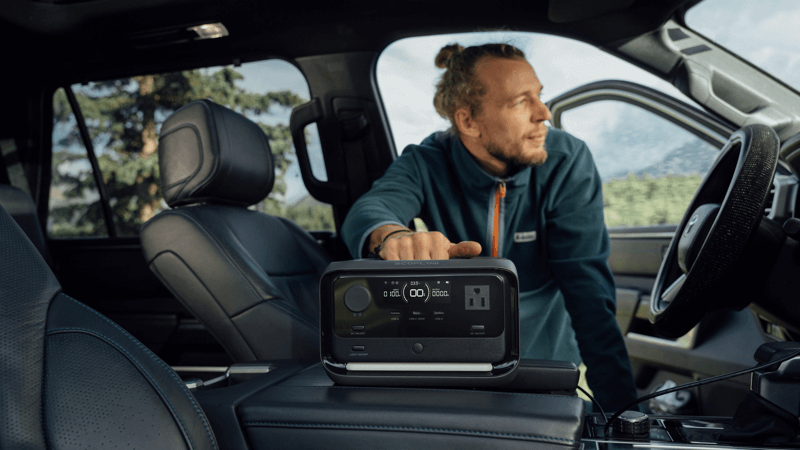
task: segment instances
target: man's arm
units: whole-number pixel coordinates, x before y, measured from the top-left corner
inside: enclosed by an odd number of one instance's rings
[[[427,259],[447,259],[451,257],[469,257],[478,255],[481,250],[480,244],[471,241],[453,244],[440,232],[413,232],[401,224],[408,223],[419,214],[424,203],[421,174],[411,153],[404,153],[390,167],[381,179],[375,182],[371,189],[358,200],[349,211],[342,228],[342,235],[354,258],[363,257],[362,250],[367,249],[367,253],[377,249],[377,255],[383,259],[398,260]]]
[[[615,319],[616,295],[614,280],[607,261],[610,251],[610,243],[604,221],[601,181],[588,149],[581,143],[582,148],[573,159],[559,169],[558,176],[550,187],[555,196],[547,207],[547,223],[549,262],[554,276],[565,299],[566,307],[570,315],[582,358],[587,367],[587,380],[596,398],[607,409],[617,409],[634,400],[637,394],[633,380],[630,363],[624,341]]]

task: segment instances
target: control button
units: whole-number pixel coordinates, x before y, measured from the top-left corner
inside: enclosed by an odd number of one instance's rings
[[[415,354],[419,354],[423,352],[424,349],[422,344],[420,343],[416,343],[412,345],[412,350]]]
[[[390,311],[390,315],[399,315],[402,313],[399,311]]]
[[[614,432],[626,436],[649,436],[650,428],[650,423],[648,415],[637,411],[625,411],[612,423]]]
[[[352,331],[364,331],[365,327],[366,326],[360,325],[355,325],[357,326],[352,326]]]
[[[484,331],[485,328],[484,325],[473,325],[472,327],[471,325],[471,330],[474,331]]]
[[[356,284],[348,289],[345,293],[344,298],[345,305],[351,312],[360,313],[368,308],[372,300],[370,291],[362,285]]]
[[[355,345],[353,346],[352,347],[352,351],[363,351],[365,350],[365,346],[361,345]]]

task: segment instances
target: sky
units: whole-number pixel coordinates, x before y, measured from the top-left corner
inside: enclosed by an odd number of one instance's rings
[[[535,33],[517,33],[503,32],[437,36],[405,39],[392,44],[382,53],[377,66],[377,80],[388,115],[398,153],[408,144],[416,144],[433,132],[449,128],[449,123],[437,114],[432,103],[436,83],[445,70],[434,67],[435,56],[443,46],[454,43],[466,46],[492,42],[506,42],[523,50],[543,85],[542,100],[547,101],[583,84],[606,79],[618,79],[632,81],[664,91],[673,96],[691,102],[673,86],[649,73],[592,46],[575,40]],[[597,121],[608,120],[598,116]]]
[[[649,73],[587,44],[569,39],[534,33],[493,32],[412,38],[395,42],[385,49],[378,60],[376,78],[392,131],[398,154],[409,144],[418,143],[431,133],[449,128],[449,123],[437,114],[432,103],[436,82],[443,71],[435,67],[434,59],[440,48],[454,42],[467,46],[490,42],[507,42],[523,50],[536,71],[544,86],[543,97],[545,101],[586,83],[606,79],[620,79],[637,82],[663,91],[688,102],[693,103],[671,85]],[[299,70],[286,61],[272,61],[243,64],[238,70],[246,77],[241,86],[257,92],[272,90],[290,89],[308,99],[308,88]],[[297,164],[293,164],[287,173],[287,199],[290,203],[303,197],[305,192]],[[584,119],[597,122],[597,127],[587,123],[589,129],[606,129],[613,114]],[[318,173],[324,173],[324,168],[317,166]],[[287,123],[289,111],[285,111],[285,119]]]

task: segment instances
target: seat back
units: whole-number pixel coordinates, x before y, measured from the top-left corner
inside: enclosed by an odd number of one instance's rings
[[[290,221],[247,209],[269,194],[274,182],[272,154],[266,136],[256,124],[241,115],[207,100],[187,104],[164,122],[159,144],[159,159],[162,189],[166,201],[173,209],[157,215],[142,227],[141,239],[146,260],[152,270],[171,291],[211,332],[236,362],[318,357],[319,340],[318,311],[318,282],[330,258],[312,236]]]
[[[37,213],[36,206],[30,196],[22,190],[12,186],[4,184],[0,184],[0,203],[17,223],[21,228],[51,268],[53,267],[53,261],[48,249]]]
[[[59,284],[38,251],[6,211],[0,206],[0,312],[0,414],[0,448],[27,449],[98,448],[138,448],[217,449],[216,441],[206,418],[195,399],[174,371],[120,327],[95,311],[62,293]]]

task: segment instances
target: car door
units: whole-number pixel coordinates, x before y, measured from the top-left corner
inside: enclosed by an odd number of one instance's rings
[[[648,393],[668,380],[681,383],[744,368],[751,363],[754,350],[765,338],[756,314],[747,309],[740,312],[725,311],[707,318],[687,334],[677,339],[667,339],[657,335],[648,321],[650,292],[664,255],[690,201],[712,163],[734,128],[730,125],[687,104],[647,87],[624,81],[602,81],[580,86],[548,102],[552,114],[552,126],[563,129],[582,139],[588,144],[603,182],[605,217],[611,241],[610,265],[617,285],[617,321],[624,336],[640,393]],[[717,384],[692,393],[695,398],[684,406],[694,412],[721,414],[732,410],[747,392],[747,379],[735,379],[727,383]],[[712,393],[727,401],[703,402]],[[742,345],[730,345],[732,340]]]

